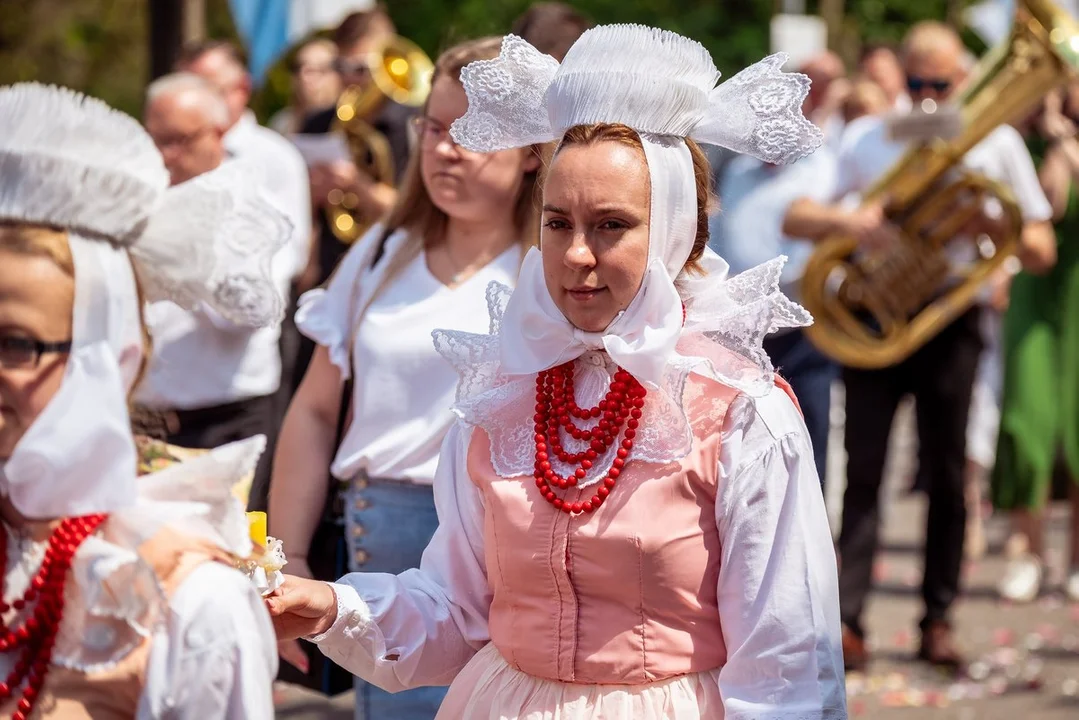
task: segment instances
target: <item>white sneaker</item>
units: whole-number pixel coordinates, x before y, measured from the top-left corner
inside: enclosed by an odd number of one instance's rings
[[[1008,563],[1004,575],[997,588],[999,595],[1004,599],[1017,603],[1029,603],[1036,599],[1039,593],[1043,575],[1043,568],[1039,558],[1029,554],[1025,554]],[[1075,581],[1079,587],[1079,572]]]
[[[1065,595],[1072,601],[1079,602],[1079,567],[1072,567],[1069,571],[1064,584]]]

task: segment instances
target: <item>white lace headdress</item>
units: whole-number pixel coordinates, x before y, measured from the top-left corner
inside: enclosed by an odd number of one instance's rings
[[[699,372],[758,396],[773,384],[773,369],[760,343],[770,331],[809,324],[810,315],[779,292],[778,283],[783,257],[727,281],[727,264],[709,249],[701,259],[705,278],[681,272],[693,248],[697,225],[696,178],[686,139],[720,146],[777,164],[793,162],[821,145],[821,132],[800,113],[810,82],[804,75],[783,72],[784,54],[771,55],[718,85],[719,73],[704,46],[669,31],[637,25],[608,25],[585,31],[560,64],[515,35],[505,37],[499,58],[469,64],[460,74],[470,107],[450,129],[454,141],[470,150],[487,152],[561,140],[566,130],[579,125],[617,122],[638,131],[643,146],[652,187],[648,266],[640,290],[629,306],[601,333],[587,333],[573,327],[556,307],[546,287],[539,251],[533,249],[526,257],[515,292],[493,287],[488,295],[493,320],[489,336],[437,331],[436,346],[462,373],[456,412],[492,434],[492,460],[502,475],[531,474],[534,460],[530,451],[533,374],[600,349],[649,388],[650,420],[638,434],[634,455],[661,463],[677,459],[689,451],[691,435],[681,396],[689,371]],[[602,372],[591,385],[601,387]]]
[[[126,401],[143,358],[137,276],[146,300],[170,300],[190,310],[212,311],[240,326],[256,327],[280,321],[283,304],[269,276],[271,259],[292,231],[287,218],[260,198],[257,175],[235,162],[171,188],[169,175],[151,138],[134,119],[74,91],[32,83],[0,88],[0,221],[40,224],[67,229],[75,267],[75,303],[71,351],[61,388],[20,440],[10,458],[0,465],[0,489],[27,518],[48,518],[114,511],[136,502],[136,456]]]

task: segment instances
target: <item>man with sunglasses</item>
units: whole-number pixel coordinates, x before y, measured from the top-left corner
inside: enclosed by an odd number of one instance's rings
[[[379,217],[392,206],[396,198],[395,185],[377,182],[360,171],[352,161],[340,160],[335,162],[316,164],[309,168],[312,200],[322,215],[318,237],[317,258],[320,266],[317,281],[319,285],[327,279],[348,248],[332,234],[325,212],[330,193],[337,190],[356,195],[361,213],[369,217]],[[395,26],[384,9],[379,5],[371,10],[352,13],[345,18],[333,33],[338,52],[334,67],[341,77],[341,87],[357,86],[365,89],[372,81],[369,64],[372,52],[383,42],[396,34]],[[409,123],[416,111],[386,99],[367,121],[378,132],[384,135],[389,143],[396,173],[399,177],[409,160]],[[307,134],[320,134],[330,132],[336,118],[336,108],[332,107],[308,117],[300,132]],[[301,371],[296,377],[297,383],[302,377]]]
[[[949,611],[958,594],[966,523],[964,484],[967,426],[973,386],[983,345],[980,326],[980,308],[976,304],[908,358],[895,366],[877,370],[845,368],[847,479],[840,539],[840,597],[845,661],[849,669],[864,669],[868,661],[861,619],[870,588],[880,526],[879,494],[890,432],[897,405],[908,393],[916,399],[920,466],[929,496],[923,593],[926,610],[921,625],[920,659],[944,668],[957,669],[963,664],[949,623]],[[838,233],[856,237],[871,248],[901,241],[881,202],[856,204],[855,200],[889,170],[907,148],[890,137],[890,126],[885,118],[866,118],[856,138],[845,138],[838,162],[838,185],[833,204],[821,204],[805,197],[793,203],[784,221],[784,233],[816,241]],[[1019,134],[1010,126],[1000,126],[963,158],[963,165],[1009,186],[1019,204],[1024,220],[1019,258],[1032,271],[1045,271],[1055,260],[1055,240],[1050,222],[1051,209],[1040,186],[1031,158]],[[954,30],[937,22],[915,24],[904,40],[901,55],[913,106],[918,109],[946,108],[974,64]],[[957,236],[946,249],[953,271],[976,260],[976,249],[970,233]],[[974,230],[990,232],[999,209],[987,205]]]

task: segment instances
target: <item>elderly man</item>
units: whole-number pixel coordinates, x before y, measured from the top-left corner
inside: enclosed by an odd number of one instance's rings
[[[226,102],[228,120],[223,140],[225,149],[230,157],[250,160],[260,164],[267,198],[288,216],[293,225],[293,236],[290,246],[292,278],[298,278],[307,266],[312,228],[308,179],[306,166],[298,150],[278,133],[259,125],[252,111],[248,109],[252,88],[251,78],[238,51],[229,42],[212,41],[185,47],[176,65],[177,70],[198,75],[217,88]]]
[[[156,433],[172,444],[192,448],[210,448],[261,433],[272,443],[277,431],[274,397],[281,381],[281,360],[278,346],[279,326],[254,329],[236,326],[212,312],[189,312],[166,300],[149,304],[144,315],[154,344],[147,374],[135,393],[142,417],[156,420]],[[163,77],[148,86],[144,125],[162,154],[173,184],[185,182],[220,165],[227,157],[224,140],[230,117],[227,105],[215,87],[196,75],[183,73]],[[291,267],[287,247],[276,255],[273,271],[280,294],[286,295]],[[256,482],[268,483],[272,451],[265,452],[256,471]]]
[[[919,658],[936,665],[954,668],[962,665],[949,622],[949,610],[958,594],[965,531],[964,470],[967,425],[972,388],[983,343],[979,323],[980,307],[974,306],[903,362],[883,370],[842,369],[847,397],[845,443],[848,456],[847,481],[839,546],[842,561],[840,579],[841,616],[844,622],[844,656],[849,668],[862,669],[868,662],[861,619],[872,579],[872,569],[879,536],[879,492],[890,430],[898,403],[908,393],[916,399],[920,462],[929,493],[923,596],[925,604]],[[1045,270],[1055,259],[1055,241],[1050,223],[1051,209],[1041,189],[1030,157],[1017,131],[1006,125],[999,127],[965,156],[962,164],[1009,185],[1019,203],[1024,219],[1021,258],[1031,270]],[[963,45],[952,28],[933,22],[915,25],[905,38],[901,54],[913,102],[917,106],[928,100],[944,104],[964,82],[969,65]],[[858,238],[871,248],[898,240],[881,203],[869,203],[852,210],[849,204],[824,204],[807,197],[794,202],[783,224],[786,233],[815,240],[840,232]],[[862,193],[897,161],[905,147],[889,139],[888,128],[882,118],[865,118],[866,130],[840,154],[834,202],[850,193]],[[959,267],[975,259],[972,238],[959,235],[947,248],[953,267]],[[989,229],[993,212],[988,207],[979,224]]]
[[[312,262],[312,223],[310,189],[306,163],[293,144],[276,132],[261,126],[248,106],[251,96],[252,82],[241,55],[235,46],[226,41],[211,41],[186,46],[176,64],[177,70],[197,74],[219,90],[226,103],[228,119],[223,140],[224,148],[230,157],[258,163],[266,196],[293,223],[293,235],[279,261],[286,264],[291,283],[285,294],[286,299],[294,299],[303,291],[317,284],[317,263]],[[275,405],[276,425],[282,420],[289,401],[301,340],[292,318],[292,302],[279,334],[282,384]],[[263,509],[263,499],[267,491],[260,478],[252,492],[253,508]]]
[[[794,301],[799,301],[799,285],[805,264],[813,250],[811,244],[783,233],[784,216],[792,203],[803,196],[826,201],[833,196],[836,178],[835,158],[830,148],[826,146],[792,165],[779,166],[766,163],[746,155],[737,156],[724,166],[718,186],[720,209],[710,220],[710,246],[729,263],[731,274],[737,274],[784,254],[788,259],[781,277],[781,289]],[[837,365],[813,346],[801,329],[790,329],[770,336],[764,340],[764,347],[777,371],[790,383],[798,399],[810,437],[821,484],[825,482],[831,386],[838,373]]]

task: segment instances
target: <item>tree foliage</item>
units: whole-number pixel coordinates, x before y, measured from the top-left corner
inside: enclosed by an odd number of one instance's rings
[[[0,5],[0,84],[28,80],[63,84],[97,96],[133,114],[138,114],[149,71],[147,0],[1,0]],[[769,52],[769,19],[779,4],[776,0],[570,0],[597,23],[634,22],[659,26],[696,38],[710,50],[725,76]],[[387,3],[401,33],[421,45],[432,57],[456,42],[470,37],[505,33],[530,0],[393,0]],[[832,43],[849,61],[855,58],[862,41],[897,41],[912,23],[926,18],[957,19],[963,0],[831,0],[846,12],[832,36]],[[253,104],[263,119],[287,102],[288,80],[285,57],[275,66]],[[209,36],[235,38],[226,0],[205,0]],[[808,0],[807,9],[813,13],[829,0]]]

